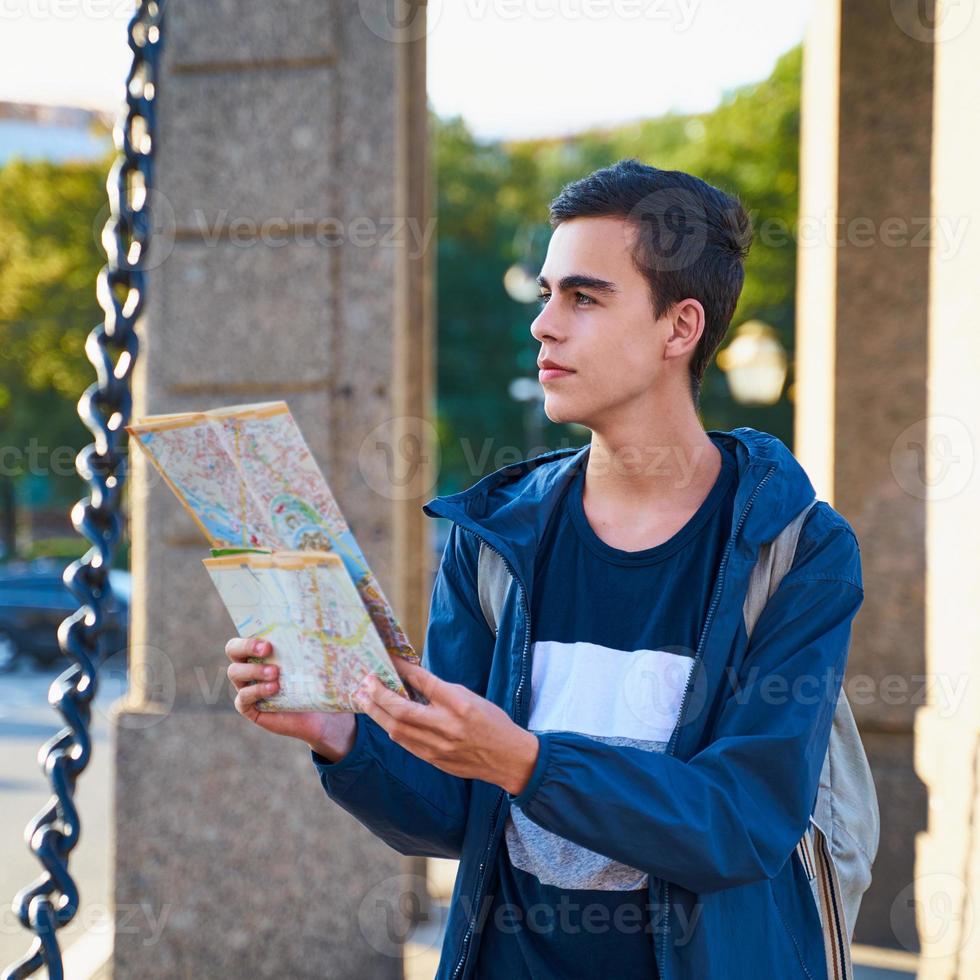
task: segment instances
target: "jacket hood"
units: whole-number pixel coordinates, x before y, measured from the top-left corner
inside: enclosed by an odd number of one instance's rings
[[[586,465],[591,443],[579,448],[554,450],[498,469],[463,491],[433,498],[421,507],[427,516],[449,518],[482,537],[502,554],[525,583],[530,581],[538,545],[554,509],[575,473]],[[776,536],[783,527],[811,501],[816,493],[804,469],[780,438],[745,425],[728,431],[712,429],[705,432],[717,445],[726,444],[736,455],[738,474],[732,532],[736,536],[735,547],[754,558],[760,545]],[[743,522],[738,521],[750,499],[753,503]]]

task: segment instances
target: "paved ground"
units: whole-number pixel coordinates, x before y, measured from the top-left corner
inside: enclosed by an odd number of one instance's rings
[[[47,690],[59,671],[21,668],[15,673],[0,676],[0,878],[0,968],[28,949],[31,937],[20,925],[10,906],[14,893],[37,877],[41,869],[24,842],[23,833],[26,823],[49,798],[48,785],[37,763],[37,752],[43,741],[60,730],[60,715],[47,704]],[[74,922],[59,933],[63,948],[80,937],[87,927],[98,928],[108,900],[108,825],[110,798],[110,763],[106,709],[124,690],[125,678],[112,670],[101,684],[93,713],[93,753],[89,765],[79,780],[77,798],[82,820],[82,834],[71,860],[72,872],[81,889],[83,905]]]
[[[855,964],[854,967],[854,974],[855,980],[914,980],[916,973]]]

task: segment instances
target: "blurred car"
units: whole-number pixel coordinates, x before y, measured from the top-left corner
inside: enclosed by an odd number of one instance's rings
[[[48,666],[61,662],[68,663],[58,644],[57,631],[61,622],[79,607],[79,602],[63,581],[62,576],[68,563],[64,561],[39,560],[32,562],[12,562],[0,566],[0,672],[9,670],[26,657],[32,658],[38,665]],[[130,572],[114,569],[109,572],[112,595],[107,608],[108,623],[104,637],[104,651],[107,657],[127,645],[130,595]]]

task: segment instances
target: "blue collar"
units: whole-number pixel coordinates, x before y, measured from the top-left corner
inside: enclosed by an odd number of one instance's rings
[[[525,585],[531,582],[536,549],[554,509],[578,467],[585,467],[591,443],[579,448],[554,450],[498,469],[463,491],[430,499],[422,508],[426,516],[449,518],[484,539],[507,559]],[[738,468],[732,533],[737,535],[735,547],[754,558],[761,544],[773,538],[814,496],[814,488],[806,473],[785,444],[775,436],[743,425],[729,431],[709,429],[705,433],[716,442],[724,440],[735,454]],[[762,484],[744,522],[739,528],[737,518]]]

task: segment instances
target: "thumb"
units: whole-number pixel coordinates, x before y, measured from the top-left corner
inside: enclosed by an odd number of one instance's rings
[[[445,682],[429,671],[413,662],[397,656],[392,658],[395,667],[402,679],[423,695],[430,702],[438,699]]]

